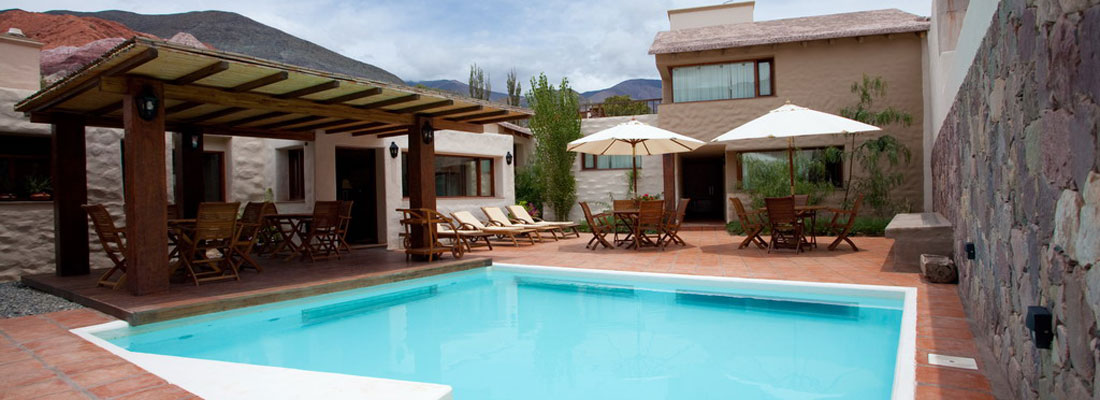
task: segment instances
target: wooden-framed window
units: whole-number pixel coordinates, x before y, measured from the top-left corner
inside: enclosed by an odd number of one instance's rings
[[[631,155],[602,155],[582,154],[582,170],[603,170],[626,169],[632,169],[632,164]],[[637,155],[637,167],[642,169],[642,157]]]
[[[806,148],[795,150],[795,174],[804,180],[812,183],[827,182],[836,187],[844,187],[844,165],[839,156],[829,156],[829,152],[839,152],[840,148],[823,148]],[[753,182],[780,182],[785,186],[787,181],[789,163],[787,150],[772,150],[770,151],[753,151],[740,153],[740,162],[739,169],[743,189],[751,189]]]
[[[49,137],[38,137],[32,136],[0,134],[0,196],[5,200],[30,200],[30,195],[50,185],[51,175],[51,142]]]
[[[479,157],[444,155],[435,155],[435,184],[437,197],[495,197],[495,166],[492,158]],[[408,163],[406,153],[402,153],[401,157],[402,167],[402,188],[403,196],[408,197]]]
[[[299,148],[297,149],[290,149],[286,150],[287,160],[287,196],[286,200],[291,201],[297,201],[304,200],[305,196],[304,149]]]
[[[738,62],[680,66],[671,68],[673,93],[673,102],[685,102],[736,99],[771,96],[775,95],[774,82],[774,62],[771,58]]]

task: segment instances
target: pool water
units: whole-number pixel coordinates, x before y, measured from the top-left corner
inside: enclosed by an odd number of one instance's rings
[[[902,298],[844,296],[703,285],[668,284],[654,279],[605,278],[492,267],[274,304],[96,334],[130,351],[452,385],[454,399],[788,399],[885,399],[891,397],[902,315]]]

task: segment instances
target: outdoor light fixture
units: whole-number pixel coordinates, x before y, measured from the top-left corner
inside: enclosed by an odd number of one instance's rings
[[[391,158],[397,158],[399,154],[399,147],[397,146],[395,142],[391,142],[391,144],[389,147],[389,152],[391,156]]]
[[[508,152],[505,157],[505,160],[508,165],[511,165],[513,161],[513,156],[511,152]]]
[[[150,121],[157,117],[159,104],[159,100],[156,95],[151,86],[146,85],[136,97],[138,116],[144,120]]]
[[[191,146],[193,149],[197,149],[199,145],[199,136],[197,135],[191,135]]]
[[[1026,318],[1026,325],[1029,330],[1037,348],[1042,349],[1050,349],[1053,338],[1052,319],[1052,314],[1047,308],[1039,306],[1029,306]]]
[[[969,242],[965,244],[965,250],[967,257],[967,259],[972,260],[976,259],[976,249],[974,243],[970,242]]]
[[[424,144],[431,144],[434,138],[434,128],[429,121],[425,121],[421,127],[421,132]]]

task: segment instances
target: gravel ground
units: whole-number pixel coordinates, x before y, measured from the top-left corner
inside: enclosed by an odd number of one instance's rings
[[[82,308],[80,305],[66,300],[28,287],[19,282],[0,283],[0,318],[9,318]]]

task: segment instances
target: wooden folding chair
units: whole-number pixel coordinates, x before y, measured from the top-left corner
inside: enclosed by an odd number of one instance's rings
[[[611,234],[615,228],[615,223],[613,214],[609,213],[602,213],[593,215],[587,202],[579,202],[588,225],[593,236],[586,245],[586,248],[594,250],[600,245],[606,248],[615,248],[607,239],[607,235]]]
[[[682,226],[683,221],[690,199],[683,198],[679,200],[678,207],[673,212],[668,213],[663,223],[662,230],[665,236],[658,241],[662,248],[666,247],[670,241],[685,247],[686,243],[678,234]]]
[[[662,234],[664,214],[664,200],[640,201],[638,217],[633,226],[634,247],[637,251],[643,244],[657,246]],[[652,238],[646,233],[649,231],[656,231],[657,238]]]
[[[301,257],[308,257],[311,261],[315,261],[319,258],[326,258],[334,256],[340,259],[338,229],[340,221],[340,201],[319,201],[315,203],[312,218],[309,222],[309,227],[302,241],[301,252]]]
[[[352,218],[351,213],[354,201],[340,201],[339,223],[337,227],[337,236],[339,243],[338,249],[351,253],[351,249],[349,244],[346,240],[347,233],[350,226],[350,222]]]
[[[237,239],[237,213],[239,209],[239,202],[231,203],[200,203],[196,220],[193,230],[180,232],[180,258],[187,274],[197,286],[201,283],[231,279],[239,280],[238,268],[231,255]]]
[[[846,242],[851,246],[853,251],[860,251],[849,237],[859,211],[864,196],[860,194],[853,204],[851,209],[847,210],[841,210],[837,209],[829,210],[834,214],[829,224],[828,229],[836,234],[837,238],[827,247],[830,251],[834,250],[842,241]],[[839,219],[844,216],[843,222]]]
[[[633,241],[633,232],[632,228],[634,221],[626,221],[627,217],[622,217],[623,221],[615,221],[628,229],[623,239],[619,239],[620,230],[618,229],[618,225],[613,226],[613,243],[620,244]],[[619,211],[638,210],[639,206],[639,202],[635,200],[612,200],[612,211]]]
[[[258,272],[263,272],[262,267],[250,256],[259,239],[264,219],[263,213],[266,203],[250,202],[246,205],[238,226],[239,231],[232,247],[232,252],[231,256],[239,269],[250,268],[254,269]]]
[[[730,200],[738,217],[741,227],[745,234],[746,238],[740,243],[738,248],[742,249],[746,247],[751,243],[756,244],[757,248],[764,249],[767,247],[767,243],[761,236],[762,231],[764,230],[765,226],[760,219],[764,211],[758,210],[747,211],[738,197],[730,197]]]
[[[768,243],[768,253],[777,248],[792,248],[797,253],[802,251],[804,241],[803,234],[803,226],[800,215],[795,211],[795,201],[793,197],[784,197],[780,198],[765,198],[769,226],[771,231],[771,237]]]
[[[97,286],[104,286],[114,289],[118,289],[124,284],[126,277],[126,262],[125,257],[126,247],[124,231],[126,227],[116,227],[113,218],[105,207],[99,203],[92,205],[81,205],[92,221],[93,227],[99,239],[101,246],[113,265],[108,271],[101,275],[97,282]],[[112,281],[111,278],[115,273],[119,273],[118,279]]]
[[[272,202],[264,202],[261,212],[261,227],[258,233],[256,252],[259,256],[270,252],[274,252],[283,241],[282,231],[279,229],[278,222],[267,217],[278,214],[278,210],[276,204]]]

